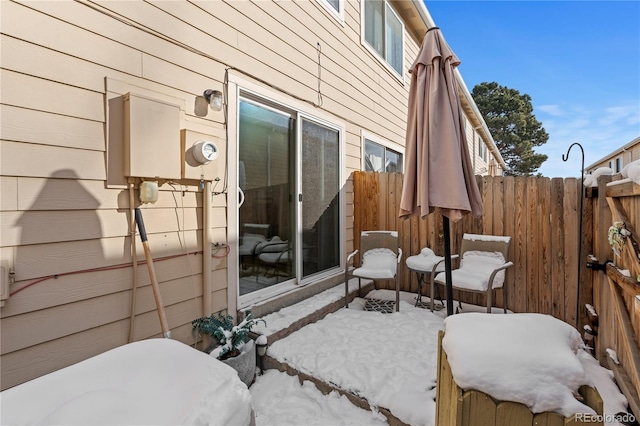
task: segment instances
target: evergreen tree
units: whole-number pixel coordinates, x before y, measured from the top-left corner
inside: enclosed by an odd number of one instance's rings
[[[504,175],[521,176],[533,175],[548,157],[534,152],[534,147],[543,145],[549,138],[548,134],[534,115],[530,96],[526,94],[520,94],[517,90],[498,85],[496,82],[484,82],[474,87],[472,96],[488,127],[495,142],[508,168]]]

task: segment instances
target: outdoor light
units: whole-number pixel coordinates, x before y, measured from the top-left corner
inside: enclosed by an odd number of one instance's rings
[[[586,325],[582,328],[584,328],[583,339],[587,342],[591,341],[597,334],[597,332],[592,329],[589,325]]]
[[[265,335],[260,335],[255,341],[257,349],[259,360],[260,374],[262,375],[263,374],[264,366],[264,357],[266,354],[267,348],[268,342],[267,344],[267,339]]]
[[[217,90],[208,89],[204,91],[203,95],[209,104],[210,108],[215,111],[220,111],[222,108],[223,99],[222,96],[222,92]]]

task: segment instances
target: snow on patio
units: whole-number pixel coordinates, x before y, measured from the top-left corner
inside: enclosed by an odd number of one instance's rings
[[[340,424],[386,424],[386,420],[377,411],[377,407],[384,407],[403,422],[413,425],[435,425],[435,390],[437,366],[437,332],[444,328],[445,312],[433,312],[413,306],[415,294],[401,293],[400,313],[389,314],[364,311],[365,300],[357,298],[348,309],[341,309],[269,346],[268,355],[298,370],[364,398],[371,404],[373,411],[368,412],[352,405],[346,398],[334,392],[324,396],[312,383],[299,384],[296,378],[271,370],[258,377],[251,389],[257,425]],[[578,350],[578,356],[603,398],[605,414],[613,414],[626,410],[626,400],[613,381],[611,372],[601,367],[594,358],[583,350]],[[370,298],[395,300],[395,292],[388,290],[377,290],[368,294]],[[466,312],[483,309],[464,304]],[[610,416],[608,424],[619,425]]]

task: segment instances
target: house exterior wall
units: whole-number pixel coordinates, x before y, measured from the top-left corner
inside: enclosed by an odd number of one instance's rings
[[[625,166],[631,162],[640,159],[640,137],[637,137],[622,147],[615,150],[605,156],[594,163],[586,167],[585,173],[592,173],[597,169],[601,167],[610,167],[615,173],[620,171]],[[616,160],[619,159],[620,166],[620,170],[616,170]]]
[[[194,345],[190,321],[202,315],[227,309],[233,315],[237,308],[237,176],[235,126],[238,88],[248,88],[343,126],[344,252],[353,249],[353,189],[351,173],[362,168],[361,132],[404,146],[407,99],[410,78],[407,71],[418,51],[423,29],[407,24],[404,40],[404,75],[399,79],[361,44],[361,3],[345,1],[343,22],[317,0],[303,1],[108,2],[94,3],[77,1],[45,2],[2,1],[1,7],[0,180],[0,262],[13,273],[9,297],[0,309],[2,390],[72,364],[130,341],[162,336],[147,266],[135,263],[146,259],[132,220],[132,207],[141,208],[172,338]],[[197,179],[161,179],[158,202],[140,205],[137,178],[129,181],[123,173],[123,97],[129,92],[178,106],[179,128],[206,135],[224,146],[228,132],[227,155],[222,160],[230,173],[219,182],[207,181],[204,192]],[[222,90],[226,71],[230,96],[226,130],[224,112],[209,111],[205,118],[194,115],[194,99],[206,89]],[[171,161],[172,156],[160,148],[148,155]],[[402,18],[410,16],[412,10],[397,9]],[[397,6],[408,7],[409,2],[393,2]],[[212,248],[212,243],[222,243],[228,247]]]

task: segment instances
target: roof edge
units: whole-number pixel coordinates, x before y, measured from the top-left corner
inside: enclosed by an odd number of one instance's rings
[[[608,159],[612,158],[625,152],[632,147],[640,142],[640,135],[626,144],[619,148],[606,155],[593,163],[587,166],[585,166],[585,170],[588,170],[605,161]]]

